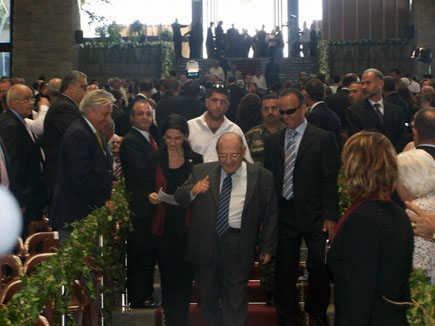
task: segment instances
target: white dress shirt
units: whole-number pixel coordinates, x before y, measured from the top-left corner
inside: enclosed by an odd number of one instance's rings
[[[373,101],[369,99],[370,104],[371,104],[375,111],[376,111],[376,109],[374,105],[375,103],[376,105],[376,103],[380,105],[379,109],[383,116],[384,114],[384,102],[382,98],[377,102]]]
[[[246,147],[245,158],[248,162],[253,163],[245,137],[240,127],[232,122],[224,116],[224,121],[214,134],[205,121],[205,116],[207,112],[202,115],[188,121],[189,129],[189,141],[193,151],[202,155],[203,157],[204,163],[209,162],[218,161],[216,146],[217,141],[222,134],[229,132],[233,132],[239,134],[242,138],[243,142]]]
[[[141,130],[135,127],[131,127],[133,128],[140,132],[146,139],[149,143],[151,143],[150,140],[150,133],[147,131]]]
[[[33,133],[34,134],[38,136],[42,135],[44,131],[44,123],[45,117],[49,108],[47,105],[40,105],[39,110],[39,112],[37,112],[32,110],[32,118],[34,119],[25,118],[24,120],[26,125]]]
[[[246,195],[247,189],[247,170],[246,163],[243,161],[240,167],[231,177],[232,179],[232,186],[229,207],[228,223],[230,228],[241,229],[241,222]],[[223,169],[221,169],[220,185],[220,189],[222,189],[223,182],[227,175]]]

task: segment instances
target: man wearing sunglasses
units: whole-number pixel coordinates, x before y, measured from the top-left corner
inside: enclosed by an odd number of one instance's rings
[[[299,256],[302,239],[304,239],[308,249],[307,266],[309,274],[308,282],[309,288],[304,310],[313,317],[316,326],[328,325],[328,319],[326,315],[330,293],[328,276],[325,264],[325,249],[327,237],[332,235],[338,216],[337,178],[339,163],[338,152],[333,133],[313,126],[305,120],[306,105],[301,91],[288,89],[281,93],[278,103],[280,115],[286,128],[265,140],[264,167],[273,172],[279,207],[278,245],[276,258],[275,295],[275,305],[278,312],[278,326],[299,325],[304,318],[300,310],[296,286],[298,278]]]
[[[188,123],[190,132],[189,137],[189,141],[193,151],[202,155],[205,163],[206,162],[218,161],[218,157],[215,149],[217,141],[222,134],[229,132],[233,132],[239,135],[242,139],[244,146],[247,147],[247,143],[244,135],[240,127],[229,120],[225,115],[230,105],[228,89],[221,83],[217,83],[208,91],[205,103],[207,108],[207,111],[199,117],[189,120]],[[248,147],[243,157],[249,162],[252,163],[252,159]]]

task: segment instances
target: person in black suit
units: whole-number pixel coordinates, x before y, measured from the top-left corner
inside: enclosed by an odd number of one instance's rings
[[[372,68],[366,70],[362,77],[362,85],[366,100],[363,102],[351,105],[347,110],[347,122],[348,134],[350,136],[362,130],[372,130],[382,132],[392,143],[399,153],[406,144],[408,139],[406,132],[405,125],[402,119],[400,108],[383,100],[382,96],[383,80],[383,76],[381,72]]]
[[[385,76],[384,79],[383,92],[383,96],[386,102],[393,104],[400,107],[401,109],[402,120],[407,124],[411,123],[412,118],[412,114],[411,110],[408,105],[397,92],[396,79],[391,76]]]
[[[156,236],[158,252],[159,269],[161,277],[161,284],[166,326],[188,326],[188,311],[192,289],[192,272],[191,265],[184,260],[185,243],[190,221],[190,215],[186,208],[161,198],[159,194],[160,190],[173,196],[177,188],[183,184],[189,176],[194,165],[203,162],[201,155],[192,151],[187,140],[189,129],[186,119],[180,115],[174,114],[168,116],[163,123],[160,130],[162,138],[162,148],[152,153],[152,164],[156,182],[155,191],[149,195],[149,201],[156,206],[150,232]]]
[[[60,90],[61,94],[51,103],[51,107],[48,111],[44,121],[44,132],[43,147],[46,154],[46,167],[44,177],[49,200],[51,200],[56,186],[58,177],[59,161],[60,144],[66,131],[71,124],[80,117],[79,105],[86,92],[87,86],[87,77],[84,73],[77,71],[70,71],[62,80]]]
[[[336,139],[336,142],[339,149],[341,148],[341,134],[340,136],[341,125],[340,120],[338,116],[334,111],[330,110],[326,103],[323,100],[325,92],[325,88],[323,83],[318,79],[315,78],[308,80],[302,92],[304,96],[307,105],[310,107],[307,115],[307,119],[309,123],[315,126],[333,133]]]
[[[7,153],[8,157],[7,167],[9,186],[9,190],[13,193],[20,205],[23,215],[23,228],[22,233],[23,239],[27,234],[28,223],[33,220],[38,220],[42,218],[42,213],[46,203],[46,198],[43,186],[43,174],[44,155],[35,135],[29,130],[25,123],[24,119],[31,114],[34,102],[33,94],[30,88],[24,85],[19,84],[11,87],[8,92],[6,101],[8,108],[0,117],[0,136],[4,143],[4,154]]]
[[[377,132],[362,131],[349,138],[344,147],[342,156],[347,182],[348,193],[354,202],[350,209],[343,215],[336,229],[328,256],[328,265],[333,275],[335,299],[335,326],[353,325],[394,326],[407,325],[406,314],[407,306],[398,305],[388,301],[403,302],[410,300],[409,277],[412,270],[413,233],[410,221],[405,212],[390,199],[395,187],[398,173],[395,149],[385,136]]]
[[[260,248],[262,263],[267,264],[274,253],[277,239],[277,207],[272,174],[263,168],[243,161],[245,149],[241,137],[235,133],[224,133],[217,142],[218,162],[211,162],[194,166],[190,178],[175,192],[175,200],[183,206],[191,206],[192,218],[186,246],[186,260],[194,264],[195,276],[198,286],[201,312],[207,325],[213,326],[224,325],[241,326],[247,323],[248,294],[247,283],[254,265],[255,249],[259,233],[260,224],[262,224],[262,234]],[[220,309],[219,302],[220,297],[222,305]]]
[[[151,162],[151,154],[157,150],[157,145],[150,133],[153,117],[151,103],[143,98],[134,103],[130,115],[132,126],[129,131],[124,137],[120,150],[120,158],[126,182],[126,187],[130,209],[133,213],[131,217],[134,230],[128,234],[128,256],[127,285],[131,308],[154,307],[158,305],[153,296],[153,278],[157,252],[155,240],[150,231],[153,212],[153,206],[148,202],[148,197],[155,189],[155,177]]]
[[[416,148],[424,150],[430,154],[435,158],[435,108],[425,108],[420,110],[415,114],[412,128],[414,137],[414,144]]]
[[[182,115],[186,120],[189,120],[197,117],[203,114],[207,109],[207,108],[203,101],[200,100],[200,83],[196,80],[188,80],[184,85],[184,98],[182,102],[178,106],[178,114]]]
[[[112,159],[103,136],[103,130],[111,121],[112,105],[115,101],[114,97],[105,90],[96,90],[88,93],[83,99],[80,106],[81,117],[74,122],[67,130],[61,142],[59,157],[59,176],[50,211],[50,222],[53,228],[61,232],[60,237],[68,237],[71,230],[70,223],[84,218],[96,208],[103,206],[110,199],[113,178],[112,171]]]
[[[167,116],[171,114],[179,114],[179,108],[182,102],[183,102],[183,98],[179,96],[180,92],[180,84],[179,80],[174,77],[169,77],[164,80],[163,85],[165,91],[165,95],[162,98],[157,104],[156,109],[156,118],[157,126],[160,126]]]
[[[172,23],[173,37],[174,47],[175,53],[177,58],[182,58],[181,49],[182,51],[182,45],[181,40],[182,42],[181,35],[181,28],[183,28],[187,26],[188,25],[182,25],[178,23],[178,19],[176,18],[174,23]]]
[[[308,295],[304,310],[313,317],[316,326],[329,324],[326,315],[330,292],[328,275],[325,264],[325,250],[327,237],[332,235],[338,216],[338,200],[337,179],[339,162],[337,145],[333,134],[309,124],[305,118],[306,107],[302,93],[293,89],[287,89],[281,93],[278,104],[280,113],[286,128],[266,139],[264,153],[264,167],[272,171],[274,175],[276,192],[279,198],[279,229],[275,278],[275,305],[277,310],[279,326],[299,325],[303,317],[300,311],[296,286],[298,275],[300,247],[303,237],[308,249],[307,268],[309,273],[308,284]]]
[[[341,85],[335,94],[332,94],[325,97],[324,100],[328,107],[332,110],[339,116],[341,124],[341,128],[344,132],[347,129],[346,124],[346,111],[347,107],[351,105],[350,98],[350,85],[354,82],[358,81],[358,77],[355,73],[351,73],[344,75],[341,81]]]
[[[237,108],[242,98],[245,94],[244,90],[240,87],[236,85],[234,77],[229,77],[228,80],[228,87],[230,95],[229,97],[230,105],[226,114],[227,118],[234,122],[236,121],[236,118]]]

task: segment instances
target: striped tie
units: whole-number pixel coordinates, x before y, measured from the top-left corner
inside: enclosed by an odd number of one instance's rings
[[[231,175],[227,175],[223,182],[222,188],[220,193],[219,198],[218,212],[216,220],[216,231],[219,236],[223,235],[227,230],[229,226],[228,225],[229,206],[231,194],[232,184],[232,180]]]
[[[298,133],[294,130],[289,130],[289,134],[285,154],[285,170],[283,181],[283,190],[282,195],[285,199],[290,200],[293,196],[293,173],[295,164],[296,156],[296,150],[295,152],[296,145],[295,138]]]

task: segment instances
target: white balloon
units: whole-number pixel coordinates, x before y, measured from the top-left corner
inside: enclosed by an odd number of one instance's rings
[[[0,185],[0,257],[9,252],[14,248],[17,243],[17,238],[21,235],[22,225],[22,216],[20,208],[16,200],[12,194]]]

